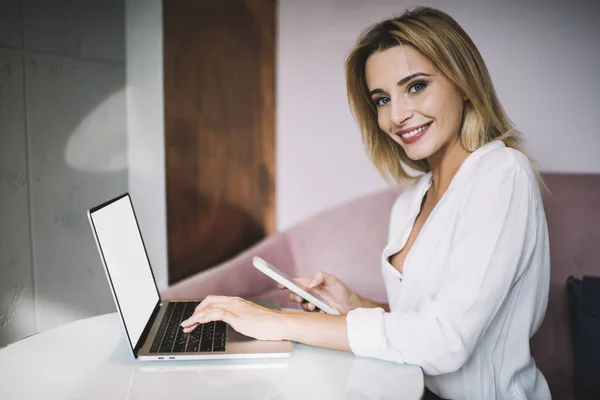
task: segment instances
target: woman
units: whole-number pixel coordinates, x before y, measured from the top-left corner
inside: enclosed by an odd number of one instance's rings
[[[539,328],[546,309],[549,286],[549,255],[547,229],[538,176],[526,155],[519,148],[520,139],[497,99],[486,65],[470,38],[452,18],[436,9],[418,8],[369,28],[360,38],[346,61],[347,85],[350,103],[360,126],[367,151],[380,172],[397,180],[413,182],[397,199],[392,209],[388,243],[382,254],[382,268],[389,304],[378,304],[353,293],[335,277],[324,273],[298,280],[314,289],[345,315],[335,316],[318,313],[276,312],[237,298],[209,296],[182,325],[188,333],[199,323],[222,319],[244,335],[267,340],[291,340],[316,346],[347,351],[360,355],[422,366],[428,390],[445,399],[550,399],[549,388],[530,355],[529,339]],[[423,174],[415,178],[407,172],[407,167]],[[303,303],[304,310],[315,310],[314,305]],[[294,301],[303,302],[297,295],[289,294]]]

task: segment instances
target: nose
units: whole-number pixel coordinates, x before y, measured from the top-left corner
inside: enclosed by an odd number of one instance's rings
[[[412,112],[404,100],[396,98],[397,99],[393,99],[391,107],[391,120],[394,125],[399,127],[405,123],[409,119],[410,119],[413,113]]]

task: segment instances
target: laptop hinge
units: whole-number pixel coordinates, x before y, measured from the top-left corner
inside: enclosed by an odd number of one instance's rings
[[[136,358],[138,357],[138,353],[141,348],[146,341],[152,327],[159,311],[161,307],[161,300],[159,299],[150,317],[147,322],[145,327],[137,343],[134,348],[134,353]]]

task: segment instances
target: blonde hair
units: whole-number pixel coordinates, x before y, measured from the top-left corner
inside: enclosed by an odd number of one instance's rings
[[[420,52],[434,64],[468,99],[465,103],[460,139],[463,146],[469,153],[494,140],[502,140],[507,147],[526,153],[521,149],[521,137],[501,105],[494,88],[490,75],[483,59],[475,45],[468,35],[453,18],[441,11],[426,7],[416,7],[395,18],[383,21],[372,26],[362,33],[347,58],[345,65],[348,100],[353,113],[359,125],[366,150],[372,162],[386,180],[391,176],[395,181],[400,182],[415,178],[408,174],[401,162],[418,171],[429,172],[428,160],[411,160],[400,146],[378,127],[377,110],[370,97],[365,75],[365,67],[368,57],[374,53],[400,45],[410,46]]]

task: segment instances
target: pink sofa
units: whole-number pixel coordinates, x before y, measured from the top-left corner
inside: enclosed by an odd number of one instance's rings
[[[393,188],[355,200],[336,208],[319,213],[289,230],[269,237],[229,261],[177,283],[163,292],[163,297],[169,299],[201,298],[209,294],[216,294],[246,297],[276,296],[280,299],[283,307],[297,307],[288,301],[285,293],[277,289],[273,281],[252,267],[251,258],[256,255],[264,258],[293,276],[308,276],[321,270],[335,274],[351,288],[362,295],[377,301],[385,301],[385,292],[380,272],[380,254],[386,242],[390,207],[402,188]],[[544,178],[551,192],[544,200],[550,234],[551,258],[551,290],[548,310],[542,327],[532,340],[532,351],[537,363],[549,382],[554,399],[572,399],[572,361],[565,282],[569,274],[580,276],[584,274],[600,275],[600,175],[545,174]]]

